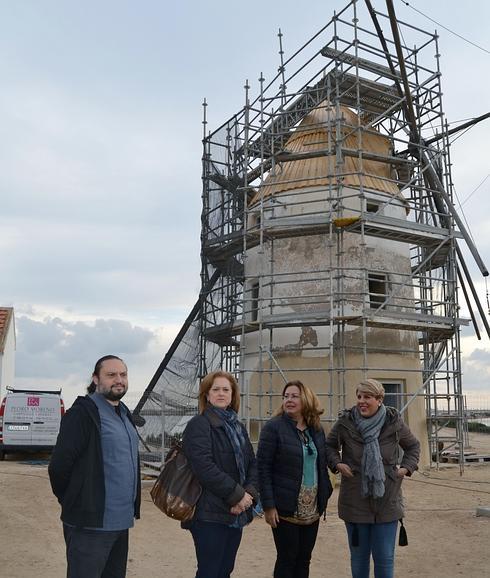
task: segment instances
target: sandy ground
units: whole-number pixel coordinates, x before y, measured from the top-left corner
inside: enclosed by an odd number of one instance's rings
[[[490,507],[490,462],[467,466],[461,478],[458,466],[450,465],[426,472],[418,472],[404,482],[406,504],[406,523],[409,545],[396,551],[396,576],[447,578],[459,576],[473,578],[490,575],[490,517],[476,517],[476,508],[480,506]],[[31,465],[22,462],[27,456],[9,456],[0,466],[0,577],[5,578],[65,578],[64,546],[57,503],[50,491],[46,465]],[[160,513],[151,502],[147,485],[143,493],[142,518],[131,531],[128,578],[192,578],[195,574],[194,550],[190,534],[180,528],[179,524]],[[337,488],[328,506],[327,520],[321,522],[310,573],[311,578],[350,576],[344,524],[336,517]],[[245,529],[234,574],[239,578],[271,578],[275,552],[270,530],[261,518]],[[479,453],[490,453],[490,435],[471,434],[471,443]]]

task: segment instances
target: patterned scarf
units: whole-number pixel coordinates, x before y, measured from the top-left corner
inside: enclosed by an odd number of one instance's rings
[[[246,441],[243,429],[239,421],[237,413],[231,409],[222,409],[214,406],[210,406],[212,410],[221,418],[224,424],[226,434],[232,446],[239,474],[240,482],[242,486],[245,482],[246,478],[244,458],[244,450]]]
[[[375,498],[379,498],[383,497],[385,490],[385,473],[378,440],[379,435],[386,418],[386,408],[382,403],[379,409],[373,416],[367,418],[362,417],[357,407],[353,407],[352,415],[356,428],[362,437],[364,444],[364,448],[361,465],[362,483],[362,497],[372,496]]]

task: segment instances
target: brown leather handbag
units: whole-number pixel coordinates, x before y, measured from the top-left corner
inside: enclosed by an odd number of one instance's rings
[[[150,494],[155,505],[168,516],[176,520],[185,521],[192,519],[195,509],[196,504],[202,492],[201,486],[191,469],[186,457],[180,444],[176,444],[168,452],[163,468],[150,492]]]

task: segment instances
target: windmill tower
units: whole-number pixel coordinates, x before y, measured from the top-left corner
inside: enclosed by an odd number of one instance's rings
[[[241,368],[246,391],[250,392],[250,414],[252,423],[259,427],[261,415],[269,415],[278,403],[285,379],[299,379],[311,386],[323,401],[329,415],[335,415],[344,407],[353,405],[356,385],[367,375],[380,380],[387,390],[387,403],[401,408],[405,397],[421,388],[421,365],[417,333],[399,326],[417,309],[411,280],[410,243],[384,236],[372,236],[362,230],[362,222],[373,217],[390,222],[406,222],[410,207],[393,175],[393,141],[372,126],[363,126],[360,117],[347,106],[323,101],[309,112],[290,133],[280,160],[269,173],[249,203],[248,229],[251,234],[257,227],[267,239],[245,252],[245,318],[257,328],[243,335]],[[420,439],[427,440],[424,401],[419,397],[410,407],[406,418]],[[357,232],[349,232],[353,226],[361,227]]]
[[[440,444],[457,451],[463,464],[465,424],[460,353],[460,326],[471,323],[479,333],[475,305],[489,337],[490,329],[459,248],[465,242],[485,277],[487,271],[453,204],[449,136],[464,126],[448,130],[443,108],[438,36],[397,20],[391,0],[387,0],[388,14],[373,11],[369,0],[364,4],[352,1],[286,61],[280,45],[281,67],[273,80],[260,79],[256,98],[246,82],[244,107],[217,129],[209,132],[204,102],[201,282],[200,297],[135,410],[148,420],[142,434],[147,455],[166,449],[169,438],[180,433],[197,406],[196,393],[200,377],[218,367],[236,373],[242,388],[242,415],[254,441],[279,401],[284,382],[297,378],[312,386],[322,401],[326,429],[335,421],[339,409],[353,404],[355,387],[363,377],[373,377],[385,384],[387,404],[397,406],[422,443],[424,465],[437,458]],[[458,287],[462,287],[472,320],[460,318]],[[444,428],[450,418],[457,426],[450,434]],[[390,35],[383,33],[380,18],[389,30]]]

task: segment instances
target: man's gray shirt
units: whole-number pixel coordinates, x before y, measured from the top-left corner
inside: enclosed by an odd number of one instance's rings
[[[105,505],[103,526],[101,530],[112,531],[128,529],[134,525],[134,506],[137,490],[138,462],[138,439],[136,431],[128,418],[126,409],[123,405],[119,406],[121,416],[116,411],[115,406],[109,403],[102,394],[94,393],[89,396],[98,407],[101,423],[101,440],[104,468],[105,490]]]

